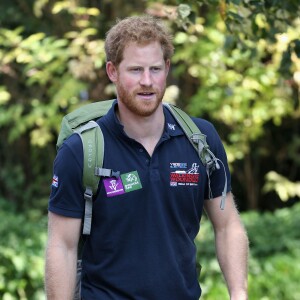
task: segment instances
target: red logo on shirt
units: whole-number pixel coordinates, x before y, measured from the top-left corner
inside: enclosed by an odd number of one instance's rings
[[[193,174],[183,173],[179,173],[173,172],[175,173],[170,173],[170,181],[173,182],[179,182],[198,183],[199,179],[199,174]]]
[[[175,171],[170,173],[170,186],[176,186],[180,185],[187,186],[193,186],[198,185],[199,179],[199,175],[198,170],[199,166],[197,163],[193,163],[191,168],[186,171],[181,169]]]

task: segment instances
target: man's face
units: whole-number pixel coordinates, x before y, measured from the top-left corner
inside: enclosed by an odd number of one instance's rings
[[[123,59],[116,69],[113,65],[112,67],[115,71],[115,75],[112,80],[115,84],[117,89],[118,99],[125,107],[133,113],[139,116],[150,116],[157,108],[161,102],[166,88],[166,80],[168,73],[170,63],[169,61],[165,62],[163,58],[163,52],[159,43],[157,42],[153,42],[146,45],[139,45],[135,43],[130,43],[124,50],[123,55]]]

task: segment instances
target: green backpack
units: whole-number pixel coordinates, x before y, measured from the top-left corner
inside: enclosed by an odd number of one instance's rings
[[[104,138],[101,129],[95,121],[106,114],[115,100],[108,100],[106,101],[101,101],[85,105],[75,110],[68,114],[62,119],[61,128],[57,142],[57,149],[63,144],[64,140],[72,134],[77,133],[82,140],[84,161],[83,164],[83,185],[85,189],[84,197],[85,201],[85,213],[83,223],[83,229],[82,233],[89,236],[91,229],[93,198],[97,191],[100,177],[119,177],[112,169],[103,169],[104,149]],[[199,129],[189,116],[179,108],[172,104],[162,103],[172,114],[185,133],[187,137],[199,155],[201,162],[206,168],[208,179],[213,170],[221,168],[218,161],[222,163],[209,149],[205,135],[201,133]],[[225,183],[220,206],[222,210],[224,209],[226,193],[227,183],[226,173],[224,168],[225,176]],[[209,187],[210,189],[210,180]]]

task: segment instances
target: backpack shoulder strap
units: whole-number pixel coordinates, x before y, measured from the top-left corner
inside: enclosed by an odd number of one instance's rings
[[[219,161],[221,163],[224,169],[225,178],[225,182],[224,187],[222,194],[220,207],[223,210],[225,206],[225,202],[227,186],[227,177],[224,165],[222,161],[217,158],[209,148],[209,146],[206,140],[206,135],[203,134],[198,127],[191,118],[191,117],[182,110],[176,106],[168,103],[163,103],[169,110],[183,130],[188,139],[191,143],[197,152],[202,163],[205,166],[208,177],[209,182],[210,198],[212,198],[210,186],[210,176],[212,172],[216,169],[220,169]]]
[[[86,124],[82,126],[74,131],[81,137],[83,148],[83,184],[85,188],[84,196],[85,202],[85,210],[83,224],[83,234],[89,235],[91,230],[92,212],[93,200],[93,196],[97,191],[100,177],[96,176],[95,173],[96,168],[102,168],[104,155],[104,141],[103,134],[101,129],[95,121],[91,121]]]
[[[89,235],[91,230],[92,215],[93,201],[93,196],[97,193],[100,177],[114,177],[118,178],[121,174],[112,170],[103,168],[104,152],[104,137],[101,129],[99,125],[94,121],[89,121],[89,122],[73,131],[80,136],[82,142],[83,150],[83,184],[85,188],[84,196],[85,202],[85,210],[83,224],[83,229],[82,233],[85,235]]]
[[[74,110],[63,117],[61,125],[61,129],[58,138],[56,147],[59,148],[67,137],[71,135],[75,130],[91,120],[97,119],[105,115],[111,107],[115,99],[112,100],[100,101],[92,103],[86,104]]]
[[[206,135],[202,134],[200,130],[189,116],[182,110],[176,106],[171,104],[165,104],[181,127],[191,143],[198,153],[202,163],[205,167],[212,168],[213,166],[213,162],[212,158],[207,151],[209,147],[206,141]]]
[[[113,176],[117,174],[111,170],[102,168],[103,164],[104,150],[104,138],[101,129],[95,121],[93,121],[105,115],[111,107],[115,99],[111,100],[101,101],[98,102],[87,104],[76,109],[68,114],[62,119],[61,128],[56,145],[57,149],[62,145],[65,139],[69,137],[73,133],[77,133],[81,138],[83,149],[83,185],[85,189],[84,195],[85,203],[85,210],[83,224],[83,234],[89,235],[91,230],[93,195],[97,192],[100,176]]]

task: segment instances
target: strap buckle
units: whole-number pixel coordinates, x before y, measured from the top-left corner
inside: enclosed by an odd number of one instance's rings
[[[115,177],[117,180],[120,176],[120,171],[115,171],[111,169],[107,169],[103,168],[95,167],[95,174],[96,176],[105,177]]]
[[[89,187],[87,187],[84,193],[84,199],[87,200],[92,200],[93,194],[92,189]]]

